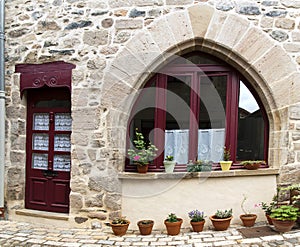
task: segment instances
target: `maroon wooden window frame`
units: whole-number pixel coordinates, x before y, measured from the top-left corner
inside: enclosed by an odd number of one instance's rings
[[[170,65],[163,69],[150,80],[151,84],[155,81],[157,90],[156,97],[156,104],[154,122],[155,130],[160,129],[164,131],[155,131],[154,136],[154,144],[160,149],[164,149],[165,138],[163,134],[166,127],[166,94],[164,94],[164,90],[158,90],[167,88],[167,76],[186,75],[191,75],[191,82],[190,107],[190,117],[193,113],[198,122],[199,118],[199,105],[200,99],[197,93],[200,87],[198,81],[199,73],[209,76],[227,76],[226,111],[225,140],[225,146],[230,148],[233,159],[233,164],[231,169],[243,168],[236,159],[237,143],[238,116],[239,94],[239,87],[241,79],[245,83],[252,94],[256,99],[262,113],[264,124],[264,160],[267,160],[268,150],[268,138],[269,126],[266,112],[256,92],[243,77],[237,71],[230,67],[225,65],[185,65],[173,64],[175,65]],[[197,155],[198,131],[198,126],[194,125],[192,120],[190,121],[189,148],[189,160],[193,160]],[[159,172],[164,170],[163,163],[164,155],[162,152],[149,167],[149,171]],[[126,159],[125,171],[135,171],[136,169],[135,165],[130,164],[129,159]],[[182,164],[177,166],[176,164],[175,171],[186,171],[186,164]],[[214,164],[213,169],[218,171],[220,168],[219,164]],[[127,140],[127,150],[129,146],[129,140]],[[135,104],[140,103],[138,98]],[[145,87],[149,86],[148,82]],[[130,128],[128,126],[128,133]],[[126,136],[129,138],[129,134]]]

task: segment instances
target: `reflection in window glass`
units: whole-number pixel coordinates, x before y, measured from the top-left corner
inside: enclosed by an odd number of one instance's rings
[[[239,103],[238,114],[238,135],[237,156],[237,160],[264,160],[264,130],[265,128],[261,110],[256,100],[252,94],[242,81],[240,81]]]

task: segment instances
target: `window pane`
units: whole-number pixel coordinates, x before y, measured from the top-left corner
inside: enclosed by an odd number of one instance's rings
[[[49,130],[49,114],[47,113],[37,113],[33,114],[33,130]]]
[[[71,131],[72,125],[72,121],[71,114],[69,113],[56,113],[55,116],[55,130],[58,131]]]
[[[199,120],[198,143],[198,160],[211,160],[217,162],[222,159],[224,143],[225,143],[225,123],[226,119],[225,115],[226,109],[226,100],[227,80],[227,76],[200,76],[200,105]]]
[[[242,81],[240,81],[239,103],[238,124],[238,135],[237,156],[237,160],[264,160],[264,122],[261,110],[258,105],[256,100],[252,94]]]
[[[32,156],[32,168],[35,169],[47,170],[48,168],[48,154],[43,154],[33,153]]]
[[[53,170],[56,171],[70,171],[71,164],[71,160],[70,155],[54,155],[54,159]]]
[[[166,122],[165,141],[165,156],[170,155],[174,156],[174,160],[179,164],[187,164],[188,162],[189,129],[190,125],[190,94],[191,76],[180,76],[172,77],[168,77],[167,86]]]
[[[32,140],[33,144],[32,143],[33,148],[31,149],[36,150],[48,150],[49,146],[49,138],[48,134],[33,134]]]
[[[155,102],[156,95],[156,91],[155,82],[153,82],[147,87],[142,90],[138,99],[138,104],[136,104],[132,112],[132,119],[130,129],[130,136],[132,141],[134,138],[135,133],[135,129],[137,129],[144,135],[145,139],[145,140],[148,144],[151,134],[151,139],[153,144],[153,134],[152,130],[154,129],[155,108],[156,100]]]
[[[71,102],[68,100],[59,100],[54,99],[50,100],[42,100],[38,101],[35,105],[36,108],[66,108],[71,107]]]
[[[70,135],[64,134],[66,135],[63,134],[59,135],[55,135],[54,138],[54,151],[61,151],[70,152],[71,150],[71,144]]]

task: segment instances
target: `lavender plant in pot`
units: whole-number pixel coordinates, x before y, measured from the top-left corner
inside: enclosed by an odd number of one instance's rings
[[[205,221],[205,219],[204,212],[200,212],[200,211],[196,209],[189,212],[188,215],[190,219],[190,223],[194,232],[202,232],[204,227]]]

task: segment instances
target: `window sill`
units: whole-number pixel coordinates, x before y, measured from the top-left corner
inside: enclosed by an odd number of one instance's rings
[[[232,177],[255,176],[278,175],[279,173],[279,169],[277,168],[265,168],[263,169],[253,170],[239,169],[227,171],[223,171],[201,172],[177,172],[169,173],[161,172],[159,173],[149,172],[145,174],[142,174],[130,172],[121,172],[118,174],[118,178],[121,179],[138,179],[142,180],[165,179],[188,179],[205,177],[209,178],[228,177]]]

